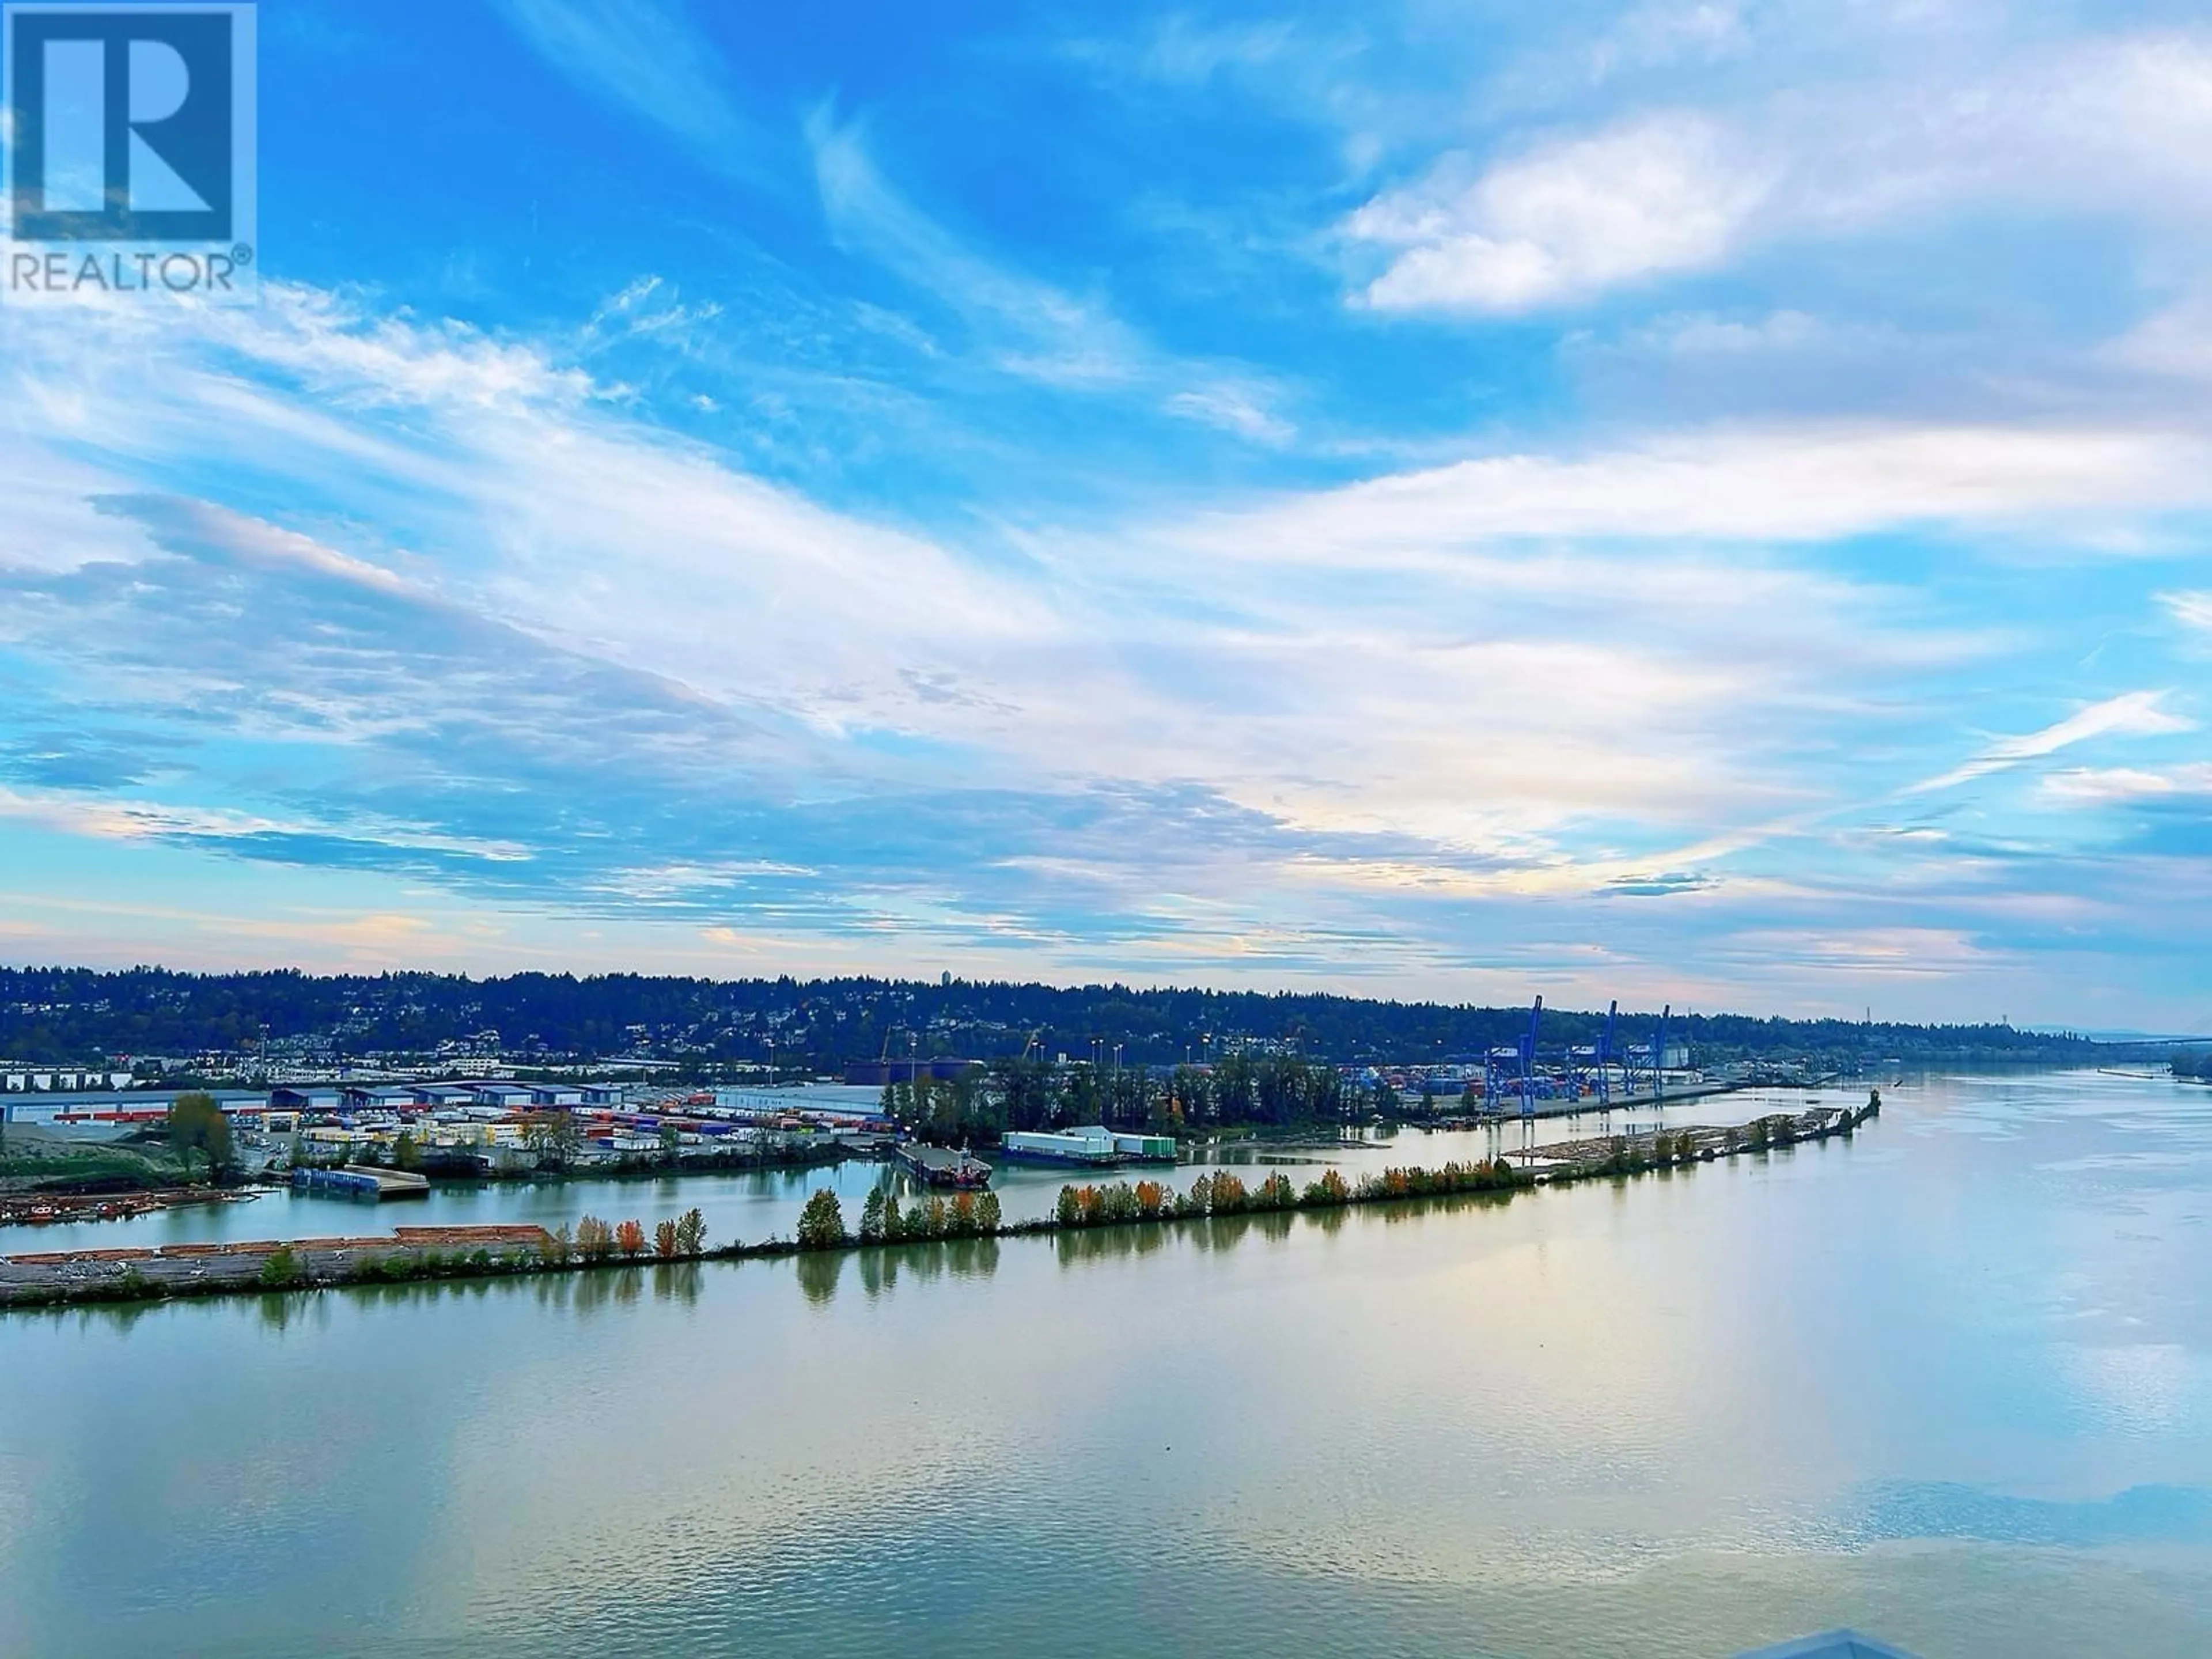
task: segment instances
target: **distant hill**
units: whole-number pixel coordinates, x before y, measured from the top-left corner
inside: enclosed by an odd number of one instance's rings
[[[484,979],[423,973],[317,975],[295,971],[198,975],[147,968],[120,971],[0,968],[0,1059],[24,1064],[86,1064],[130,1056],[255,1053],[293,1055],[304,1062],[440,1053],[556,1060],[641,1058],[727,1063],[765,1060],[826,1070],[886,1053],[993,1059],[1033,1050],[1047,1058],[1110,1057],[1119,1043],[1123,1064],[1166,1064],[1250,1048],[1330,1061],[1433,1062],[1479,1056],[1489,1047],[1512,1044],[1527,1026],[1528,1011],[1322,994],[1007,982],[699,978],[526,974]],[[1911,1063],[2007,1060],[2087,1063],[2113,1053],[2075,1034],[2024,1031],[2006,1024],[1939,1026],[1675,1013],[1668,1026],[1670,1045],[1686,1042],[1697,1063],[1768,1055]],[[1544,1044],[1594,1042],[1604,1013],[1546,1009]],[[1620,1015],[1619,1041],[1647,1042],[1658,1022],[1656,1010]]]

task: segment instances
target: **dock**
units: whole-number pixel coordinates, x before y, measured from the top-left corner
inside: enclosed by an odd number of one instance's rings
[[[1592,1094],[1573,1097],[1537,1097],[1525,1114],[1517,1104],[1477,1110],[1472,1114],[1455,1112],[1437,1117],[1427,1126],[1443,1129],[1469,1129],[1525,1120],[1570,1118],[1662,1109],[1739,1091],[1751,1085],[1731,1080],[1679,1085],[1657,1095],[1650,1092],[1621,1093],[1602,1102]]]
[[[897,1162],[925,1183],[933,1186],[973,1189],[988,1186],[993,1172],[990,1165],[966,1152],[952,1151],[909,1140],[897,1146],[893,1154]]]

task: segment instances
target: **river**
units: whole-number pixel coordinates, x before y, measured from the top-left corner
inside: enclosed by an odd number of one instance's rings
[[[0,1654],[458,1656],[869,1655],[1706,1656],[1847,1622],[1936,1659],[2212,1653],[2212,1091],[2083,1073],[1909,1080],[1858,1137],[1670,1174],[1495,1200],[623,1273],[0,1316]],[[717,1236],[787,1231],[804,1180],[730,1201]],[[1741,1115],[1708,1102],[1669,1114],[1685,1123]],[[1352,1160],[1410,1161],[1419,1135]],[[492,1194],[520,1214],[552,1187]]]

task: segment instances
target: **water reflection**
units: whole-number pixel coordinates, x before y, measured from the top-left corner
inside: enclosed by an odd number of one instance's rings
[[[802,1291],[810,1302],[823,1306],[833,1299],[839,1280],[846,1268],[850,1252],[841,1249],[804,1253],[795,1259],[796,1278]]]
[[[1214,1217],[1187,1224],[1186,1232],[1198,1249],[1221,1252],[1230,1251],[1255,1234],[1266,1240],[1278,1242],[1288,1236],[1297,1218],[1294,1212],[1270,1212],[1255,1215]]]
[[[326,1328],[330,1318],[328,1300],[325,1293],[311,1291],[264,1293],[254,1299],[256,1322],[266,1329],[281,1335],[297,1324]]]
[[[697,1302],[701,1291],[702,1264],[696,1261],[656,1263],[652,1271],[652,1290],[656,1299],[690,1305]]]
[[[9,1324],[37,1321],[52,1329],[73,1328],[82,1335],[99,1332],[126,1334],[142,1320],[164,1304],[151,1299],[129,1302],[97,1303],[46,1309],[15,1309],[0,1316]]]
[[[999,1269],[1002,1243],[996,1238],[969,1238],[880,1247],[798,1257],[799,1285],[811,1303],[826,1304],[834,1294],[848,1260],[854,1263],[862,1291],[871,1300],[896,1290],[902,1275],[923,1285],[942,1279],[988,1279]]]
[[[1873,1623],[1913,1651],[2199,1659],[2212,1650],[2212,1281],[2201,1271],[2212,1210],[2212,1119],[2205,1096],[2094,1077],[1908,1092],[1859,1140],[1522,1200],[1483,1195],[734,1263],[656,1264],[498,1280],[8,1316],[0,1337],[0,1651],[75,1659],[137,1652],[613,1659],[659,1652],[854,1659],[912,1648],[985,1659],[1242,1650],[1257,1632],[1289,1659],[1360,1653],[1717,1656],[1820,1624]],[[641,1377],[709,1377],[738,1408],[702,1417],[693,1389],[567,1387],[614,1364]],[[774,1187],[774,1212],[723,1211],[716,1237],[785,1233],[814,1176]],[[1473,1158],[1484,1141],[1437,1132],[1368,1163]],[[1008,1172],[1005,1190],[1048,1212],[1060,1176]],[[619,1218],[646,1209],[644,1186],[586,1207]]]
[[[1177,1228],[1174,1224],[1119,1226],[1059,1232],[1053,1236],[1057,1261],[1062,1267],[1107,1259],[1127,1259],[1152,1255],[1165,1248]]]

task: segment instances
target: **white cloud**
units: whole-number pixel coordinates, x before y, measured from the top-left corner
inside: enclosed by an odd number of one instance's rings
[[[1811,78],[1711,105],[1640,112],[1576,135],[1547,134],[1531,147],[1446,156],[1424,181],[1380,193],[1345,222],[1350,239],[1389,252],[1388,266],[1358,291],[1360,302],[1384,310],[1510,313],[1571,303],[1629,283],[1720,268],[1749,247],[1781,240],[1835,239],[1978,204],[2005,210],[2112,216],[2202,234],[2212,210],[2212,45],[2195,33],[2117,34],[2002,53],[1954,52],[1906,70],[1850,79]],[[2141,356],[2199,363],[2204,356],[2196,320],[2178,315],[2172,328],[2148,332],[2135,348]]]
[[[2053,772],[2040,781],[2041,792],[2064,805],[2094,806],[2182,796],[2212,796],[2212,763],[2195,763],[2161,771],[2126,769],[2069,769]]]
[[[1365,302],[1379,309],[1453,309],[1510,313],[1554,303],[1652,274],[1706,268],[1723,260],[1776,182],[1771,167],[1719,125],[1692,112],[1672,112],[1642,118],[1589,137],[1557,143],[1500,164],[1463,183],[1463,165],[1449,165],[1419,185],[1380,196],[1352,216],[1346,229],[1356,240],[1402,250],[1364,291]]]
[[[1376,479],[1216,521],[1205,538],[1222,558],[1370,565],[1436,562],[1453,550],[1511,539],[1573,538],[1810,541],[1912,526],[2020,522],[2033,517],[2092,520],[2212,501],[2212,447],[2196,438],[2154,430],[1870,425],[1842,428],[1793,424],[1762,429],[1690,431],[1570,459],[1538,453],[1498,456]]]

